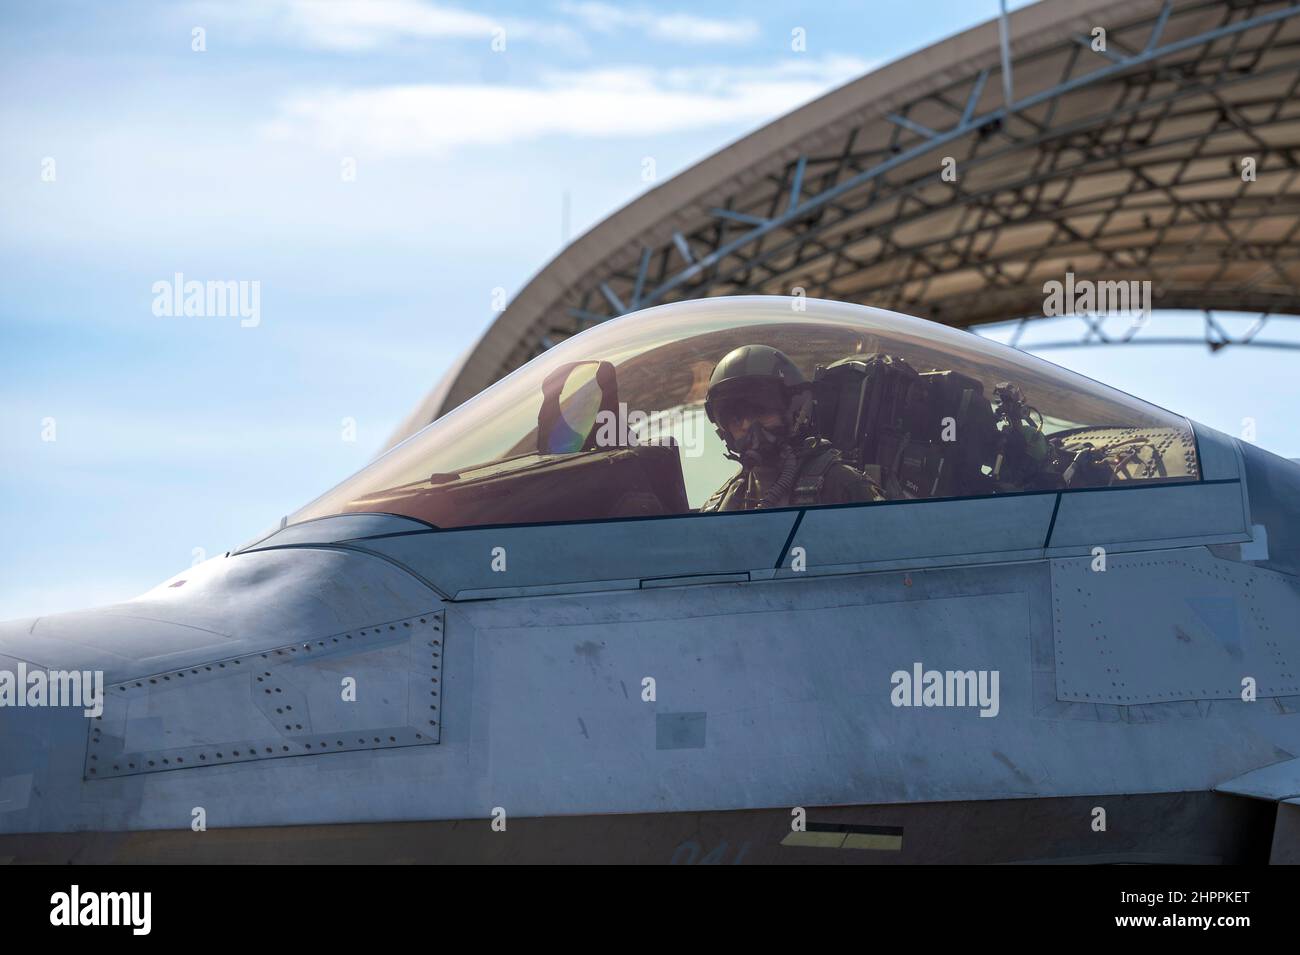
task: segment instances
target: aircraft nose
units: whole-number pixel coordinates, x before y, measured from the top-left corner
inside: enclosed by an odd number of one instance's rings
[[[73,677],[7,652],[0,652],[0,833],[46,831],[57,826],[53,814],[74,807],[83,773],[87,739],[93,713],[100,711],[104,693],[102,679],[92,672],[81,672]],[[12,624],[0,624],[0,641],[26,629]]]
[[[98,609],[72,612],[0,623],[0,652],[49,670],[102,673],[105,684],[127,679],[153,669],[165,669],[179,656],[212,651],[218,655],[232,642],[229,635],[200,627],[146,616],[133,612],[129,605],[113,605]]]
[[[161,670],[189,654],[222,656],[231,638],[208,629],[131,614],[129,606],[116,606],[0,623],[0,834],[29,831],[53,831],[77,815],[81,789],[87,772],[87,742],[113,684],[152,670]]]

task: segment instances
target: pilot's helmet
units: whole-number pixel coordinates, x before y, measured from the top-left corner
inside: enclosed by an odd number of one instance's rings
[[[715,367],[711,375],[705,406],[706,414],[730,447],[731,443],[727,425],[742,418],[756,419],[760,415],[775,412],[784,414],[790,411],[794,394],[806,389],[808,383],[793,361],[782,352],[769,346],[753,344],[739,347],[726,354]]]

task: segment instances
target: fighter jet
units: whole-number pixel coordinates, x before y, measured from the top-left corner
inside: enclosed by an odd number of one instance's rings
[[[1192,862],[1297,861],[1300,843],[1300,465],[973,333],[878,309],[813,299],[758,296],[685,301],[627,314],[567,339],[398,445],[258,538],[178,574],[126,603],[0,625],[0,857],[20,862],[628,862],[669,863]],[[741,380],[785,402],[758,443],[740,390],[722,394],[720,378]],[[818,470],[789,461],[824,460],[872,491],[870,498],[827,503]],[[777,462],[760,495],[701,510],[723,485],[761,473],[765,447]]]

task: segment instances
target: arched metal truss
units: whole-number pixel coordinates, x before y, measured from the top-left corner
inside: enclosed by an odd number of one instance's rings
[[[1300,350],[1300,315],[1263,313],[1256,316],[1237,315],[1228,318],[1205,309],[1201,314],[1181,313],[1175,315],[1179,328],[1199,319],[1201,334],[1152,334],[1150,316],[1132,315],[1073,314],[1050,318],[1027,316],[1010,323],[1011,333],[1006,343],[1016,347],[1020,347],[1023,333],[1032,324],[1036,328],[1048,325],[1073,327],[1079,331],[1078,337],[1033,342],[1030,348],[1034,351],[1114,345],[1202,346],[1214,353],[1228,347],[1246,347]],[[1264,335],[1270,327],[1287,327],[1294,337],[1288,340]],[[976,326],[974,330],[992,332],[1006,327],[1000,324]],[[1249,322],[1241,331],[1233,331],[1232,324],[1243,324]]]
[[[475,348],[393,437],[410,433],[566,337],[628,311],[681,299],[740,293],[806,294],[890,308],[960,327],[1043,315],[1044,283],[1070,273],[1095,281],[1151,281],[1155,308],[1300,313],[1300,4],[1265,0],[1048,0],[961,34],[847,85],[725,149],[641,197],[578,239],[528,283]],[[1253,164],[1253,180],[1243,177],[1243,159]]]

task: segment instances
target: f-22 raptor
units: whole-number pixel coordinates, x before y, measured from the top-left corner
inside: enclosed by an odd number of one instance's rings
[[[674,303],[613,319],[568,339],[423,429],[255,540],[179,573],[133,601],[0,625],[0,855],[19,862],[342,861],[761,863],[1062,862],[1297,862],[1300,849],[1300,465],[970,332],[864,306],[757,295]],[[778,399],[767,408],[720,394],[719,367],[735,352],[768,357],[738,379]],[[851,492],[827,499],[831,468]]]

